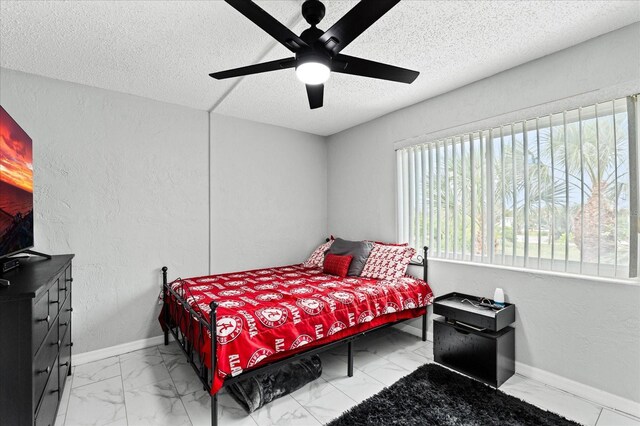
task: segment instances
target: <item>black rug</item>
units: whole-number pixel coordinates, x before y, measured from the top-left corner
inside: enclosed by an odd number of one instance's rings
[[[481,383],[434,364],[427,364],[382,391],[359,404],[328,424],[330,426],[382,425],[426,425],[449,426],[476,425],[480,426],[491,425],[499,426],[510,425],[541,425],[558,426],[579,424],[491,388]]]

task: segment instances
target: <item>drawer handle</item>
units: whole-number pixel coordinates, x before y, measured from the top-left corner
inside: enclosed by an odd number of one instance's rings
[[[46,369],[37,371],[37,373],[38,375],[43,374],[49,374],[51,370],[51,367],[48,366]]]
[[[66,291],[64,292],[68,291],[68,289],[65,285],[65,287],[59,289],[59,292]]]
[[[57,300],[53,301],[52,301],[49,303],[53,305],[54,304],[59,304],[59,301]]]
[[[53,389],[55,390],[51,390],[50,393],[50,394],[54,394],[59,392],[61,390],[57,389]]]
[[[68,312],[73,312],[73,308],[71,307],[65,310]]]
[[[73,282],[73,278],[69,278],[64,281],[70,282]]]
[[[60,347],[61,343],[61,342],[59,339],[56,343],[52,343],[51,346],[56,346]]]
[[[68,320],[67,322],[61,323],[60,322],[60,326],[68,326],[69,324]]]
[[[38,322],[44,322],[46,321],[49,325],[50,320],[51,320],[49,315],[45,318],[39,319]]]
[[[63,366],[69,366],[70,364],[68,361],[59,365],[62,367]]]

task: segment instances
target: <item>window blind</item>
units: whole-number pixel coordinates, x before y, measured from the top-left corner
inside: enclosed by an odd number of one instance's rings
[[[638,201],[635,97],[628,97],[431,141],[397,150],[398,214],[398,239],[418,249],[426,244],[433,257],[610,277],[637,277],[638,228],[637,207]]]

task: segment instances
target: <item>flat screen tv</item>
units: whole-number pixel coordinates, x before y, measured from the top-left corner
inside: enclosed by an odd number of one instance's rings
[[[4,108],[0,105],[0,259],[7,256],[32,248],[34,244],[33,211],[33,193],[32,140],[27,134],[7,112]]]

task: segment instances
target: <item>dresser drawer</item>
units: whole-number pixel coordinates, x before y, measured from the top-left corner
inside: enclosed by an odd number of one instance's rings
[[[515,330],[511,327],[507,327],[497,332],[489,331],[478,331],[450,323],[441,318],[435,318],[434,323],[434,361],[468,375],[478,380],[497,388],[515,373],[514,351],[515,347]]]
[[[0,426],[53,426],[64,386],[71,386],[64,380],[73,369],[68,367],[72,360],[71,325],[61,325],[70,320],[72,297],[70,283],[72,255],[54,255],[49,259],[33,256],[21,260],[21,267],[7,273],[3,277],[11,280],[11,286],[0,289]]]
[[[61,275],[58,281],[59,298],[61,302],[65,301],[68,297],[71,291],[71,286],[72,278],[66,276],[66,272]],[[71,269],[66,269],[69,271]]]
[[[515,322],[515,305],[506,303],[504,307],[498,310],[486,308],[479,305],[484,298],[480,298],[475,296],[454,292],[435,298],[433,305],[433,313],[444,317],[450,320],[467,324],[479,328],[483,328],[492,331],[498,331],[506,327]]]
[[[65,270],[64,276],[66,281],[68,282],[72,282],[72,268],[71,263]]]
[[[50,288],[49,292],[49,306],[50,304],[49,312],[52,317],[56,315],[54,314],[58,311],[59,307],[59,306],[58,302],[62,302],[64,300],[60,299],[59,300],[58,290],[57,292],[58,287],[57,280],[56,281]]]
[[[59,377],[60,387],[61,391],[63,389],[63,385],[70,370],[71,360],[71,334],[69,330],[62,339],[62,343],[60,348],[59,359],[59,369],[60,379]]]
[[[57,364],[54,363],[59,351],[58,327],[52,327],[43,344],[36,356],[33,365],[33,397],[34,405],[37,404],[41,397],[47,380],[54,370],[55,370],[57,377]]]
[[[37,352],[49,329],[51,323],[55,317],[55,313],[57,313],[57,306],[53,315],[50,315],[49,310],[49,305],[48,292],[45,292],[41,299],[37,301],[33,307],[32,315],[33,317],[33,332],[32,349],[34,354]]]
[[[58,401],[60,397],[60,393],[58,369],[56,367],[51,373],[42,397],[42,399],[37,410],[34,424],[37,426],[53,426],[55,421],[56,412],[58,405]]]
[[[70,327],[71,321],[71,314],[72,310],[71,305],[71,298],[67,298],[67,299],[62,306],[61,310],[60,310],[58,323],[59,327],[59,333],[60,339],[64,337]]]

